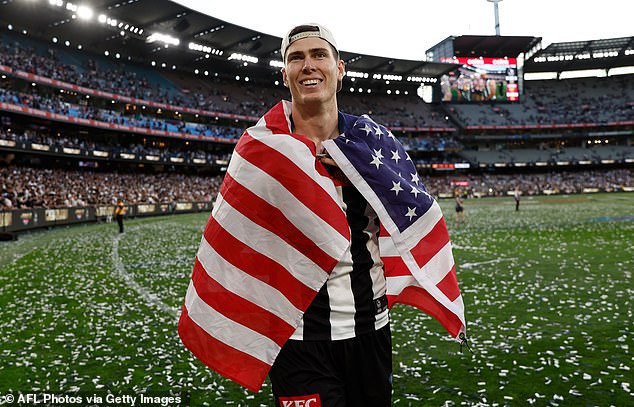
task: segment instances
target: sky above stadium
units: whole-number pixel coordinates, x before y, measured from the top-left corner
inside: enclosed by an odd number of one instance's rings
[[[424,59],[425,51],[449,36],[472,35],[495,35],[494,5],[486,0],[390,0],[376,1],[322,0],[313,2],[285,0],[268,1],[258,0],[176,0],[180,4],[231,23],[280,37],[293,26],[309,22],[316,22],[326,25],[333,33],[341,50],[385,57],[420,60]],[[612,0],[590,1],[568,0],[504,0],[499,3],[500,35],[509,35],[542,37],[542,44],[544,48],[551,43],[634,36],[634,0]]]

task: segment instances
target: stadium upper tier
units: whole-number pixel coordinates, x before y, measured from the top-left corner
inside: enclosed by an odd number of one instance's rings
[[[242,131],[256,121],[268,108],[289,95],[285,88],[197,75],[121,62],[114,63],[107,58],[52,45],[23,36],[7,33],[0,35],[0,108],[11,114],[56,121],[60,125],[88,126],[94,129],[83,136],[72,130],[73,137],[62,138],[50,137],[55,132],[67,133],[69,129],[31,132],[27,125],[14,126],[13,133],[7,131],[2,138],[21,138],[27,149],[41,138],[56,146],[65,138],[70,148],[90,145],[112,153],[101,160],[111,159],[122,155],[134,156],[133,161],[144,162],[140,157],[158,156],[157,164],[168,163],[175,158],[199,167],[218,160],[224,161]],[[355,114],[368,114],[377,121],[386,124],[412,153],[413,160],[423,168],[433,168],[432,164],[468,162],[477,166],[486,165],[494,167],[501,162],[510,168],[519,163],[547,162],[550,167],[567,162],[573,165],[582,161],[599,165],[604,162],[629,163],[634,159],[630,140],[634,123],[634,75],[603,78],[556,81],[526,82],[526,92],[519,104],[428,104],[414,94],[340,93],[340,109]],[[491,131],[506,138],[518,136],[532,127],[542,129],[550,139],[558,139],[560,130],[576,132],[577,141],[563,145],[551,142],[542,147],[538,141],[517,148],[506,146],[489,147],[473,139]],[[583,138],[590,131],[597,133],[615,132],[617,146],[588,146]],[[197,145],[188,146],[189,140],[228,145],[221,152]],[[114,140],[102,135],[97,141],[97,134],[134,134],[138,139]],[[161,148],[156,149],[157,138],[172,138],[176,143],[159,142]]]
[[[450,107],[456,118],[465,129],[473,129],[485,127],[535,125],[546,126],[572,124],[605,125],[618,122],[634,124],[634,75],[603,78],[584,78],[555,81],[526,81],[522,104],[457,104]]]
[[[254,122],[271,106],[283,98],[289,98],[288,92],[278,88],[267,87],[241,82],[232,83],[213,78],[202,80],[196,76],[166,71],[152,70],[129,64],[120,63],[117,67],[110,61],[99,56],[88,57],[83,53],[62,49],[48,48],[39,42],[5,34],[1,37],[2,43],[0,64],[10,68],[22,79],[34,80],[33,74],[47,79],[46,84],[78,90],[87,89],[135,98],[138,104],[160,103],[169,106],[171,110],[184,112],[190,109],[209,117],[223,117],[222,113],[237,115],[239,120]],[[456,127],[445,119],[444,112],[438,107],[427,105],[415,95],[384,96],[363,94],[358,96],[342,95],[342,109],[358,114],[371,113],[376,119],[391,126],[393,131],[454,132]],[[49,80],[60,81],[54,83]],[[381,106],[380,111],[375,108]]]
[[[425,103],[415,95],[383,95],[362,93],[356,94],[342,92],[340,99],[341,109],[357,114],[369,114],[376,120],[389,126],[393,131],[422,132],[454,132],[457,127],[467,129],[500,126],[555,126],[565,124],[577,124],[601,125],[618,122],[634,123],[634,74],[618,77],[553,81],[526,82],[522,104],[458,104],[432,105]],[[131,64],[115,64],[106,58],[49,46],[38,41],[6,34],[1,36],[0,64],[17,71],[33,74],[68,85],[137,99],[138,104],[158,103],[167,105],[177,112],[191,109],[209,117],[217,117],[221,113],[239,115],[239,120],[253,122],[271,106],[283,98],[288,98],[288,92],[282,89],[236,81],[232,83],[216,78],[208,78],[163,70],[153,70]],[[197,126],[185,124],[192,133],[212,135],[213,131],[198,131]],[[177,125],[171,131],[179,130]]]

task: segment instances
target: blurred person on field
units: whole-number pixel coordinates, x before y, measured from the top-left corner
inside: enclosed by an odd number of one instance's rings
[[[455,219],[456,223],[463,222],[465,221],[464,205],[462,200],[460,196],[460,191],[455,192]]]
[[[123,200],[119,199],[116,206],[114,211],[115,217],[116,220],[119,228],[119,233],[124,233],[124,227],[123,220],[126,213],[126,208],[124,203]]]
[[[519,188],[520,187],[516,187],[514,193],[515,209],[517,211],[519,211],[520,202],[521,196],[521,192]]]

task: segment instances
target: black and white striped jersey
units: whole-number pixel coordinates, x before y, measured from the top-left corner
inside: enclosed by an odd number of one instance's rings
[[[299,340],[335,340],[351,338],[383,327],[389,322],[386,293],[386,282],[383,271],[383,264],[380,258],[378,245],[379,223],[377,215],[357,189],[349,184],[336,186],[343,201],[347,218],[351,231],[351,243],[345,255],[339,262],[318,294],[305,313],[299,326],[290,339]]]

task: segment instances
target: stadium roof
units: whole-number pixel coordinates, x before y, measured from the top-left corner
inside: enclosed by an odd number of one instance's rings
[[[538,45],[541,41],[541,37],[521,36],[487,36],[465,35],[464,36],[452,37],[454,54],[457,57],[469,57],[476,56],[497,58],[510,57],[516,57],[520,54],[528,51]]]
[[[259,75],[279,75],[279,67],[271,67],[268,61],[275,60],[282,62],[279,53],[281,38],[265,34],[202,14],[168,0],[91,0],[93,16],[89,22],[79,18],[80,11],[74,3],[59,1],[54,6],[50,2],[10,1],[0,2],[0,20],[6,28],[10,23],[18,33],[25,28],[29,35],[49,41],[55,36],[61,44],[68,40],[73,48],[81,43],[83,48],[103,55],[107,50],[110,56],[119,54],[121,59],[138,62],[156,61],[159,67],[164,63],[167,69],[174,65],[179,69],[221,71],[235,74],[237,67],[256,71],[260,69]],[[382,75],[398,75],[404,78],[411,76],[437,78],[455,68],[454,64],[438,63],[387,58],[342,51],[341,56],[346,62],[347,70],[370,74],[363,81],[383,80]],[[151,43],[146,38],[154,32],[180,40],[180,45],[166,47],[163,41],[166,37]],[[197,43],[198,50],[189,49],[189,43]],[[259,59],[256,64],[250,57]],[[228,60],[232,54],[236,54],[235,58]],[[99,15],[105,16],[98,20]]]
[[[544,49],[537,52],[524,63],[524,72],[559,72],[569,70],[602,69],[629,66],[634,66],[634,37],[622,37],[624,38],[605,39],[582,41],[554,43]]]

